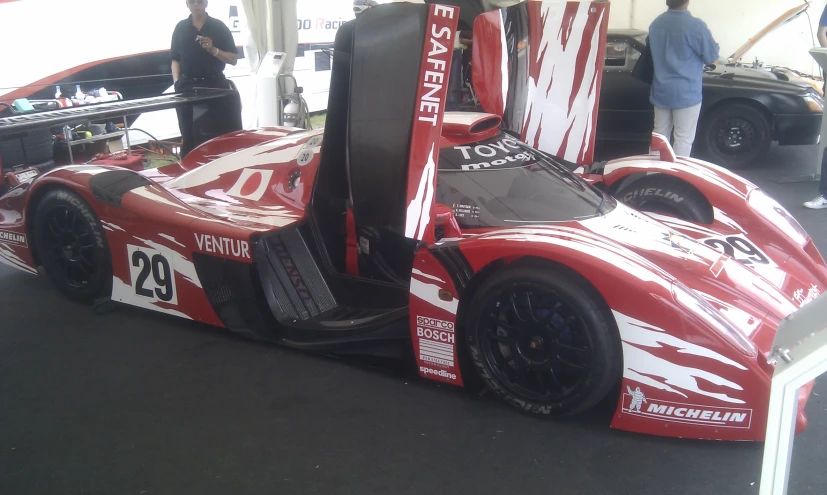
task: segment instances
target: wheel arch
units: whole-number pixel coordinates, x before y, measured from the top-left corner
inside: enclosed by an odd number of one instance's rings
[[[770,125],[772,140],[776,139],[777,125],[774,115],[767,105],[759,99],[745,96],[739,96],[737,97],[729,97],[718,99],[708,107],[703,109],[703,113],[699,123],[699,130],[705,128],[709,122],[708,118],[711,113],[729,105],[741,104],[749,106],[758,111],[766,118]]]
[[[617,403],[621,383],[624,377],[625,361],[622,339],[618,323],[612,308],[600,289],[587,277],[568,265],[552,258],[527,253],[515,254],[517,255],[496,257],[476,271],[462,293],[457,314],[457,342],[463,342],[457,348],[457,354],[465,388],[475,392],[480,392],[486,388],[483,379],[479,376],[466,343],[467,332],[472,331],[466,326],[470,316],[469,310],[479,292],[488,280],[510,268],[535,267],[539,269],[548,267],[580,279],[587,290],[588,297],[605,311],[605,320],[608,326],[605,330],[616,347],[617,360],[611,372],[613,384],[601,399]]]
[[[482,285],[492,276],[500,271],[507,263],[508,258],[498,258],[490,261],[480,269],[475,271],[470,279],[462,290],[456,315],[457,329],[457,342],[465,342],[466,334],[466,324],[468,316],[468,311],[475,296]],[[457,345],[457,353],[460,371],[462,375],[465,388],[474,391],[484,390],[484,384],[477,374],[466,345]]]
[[[65,184],[56,182],[46,182],[41,184],[32,191],[26,205],[24,214],[26,230],[27,235],[30,240],[30,250],[33,259],[38,266],[41,262],[36,247],[35,218],[37,208],[44,197],[49,193],[56,190],[65,189],[71,191],[73,190]]]
[[[546,266],[570,273],[581,279],[591,288],[592,296],[597,298],[598,303],[611,313],[612,309],[601,290],[597,287],[586,277],[566,264],[551,258],[528,253],[507,256],[501,256],[490,259],[486,264],[476,271],[465,287],[460,298],[457,314],[458,341],[464,341],[468,311],[476,295],[485,282],[495,275],[510,267],[527,266]],[[458,346],[460,363],[463,377],[474,376],[474,385],[477,385],[477,378],[467,352],[466,346]],[[612,330],[617,338],[621,338],[613,315],[610,319],[613,326]]]
[[[710,218],[714,218],[714,208],[711,201],[703,191],[696,186],[679,175],[668,170],[661,170],[653,173],[638,172],[630,174],[613,183],[609,188],[610,194],[620,201],[619,193],[625,188],[644,178],[656,178],[659,176],[667,177],[680,182],[681,184],[697,193],[699,198],[702,198],[703,203],[702,207],[710,214]]]
[[[642,156],[610,162],[607,165],[602,180],[608,190],[615,195],[620,188],[634,180],[653,174],[661,174],[676,178],[698,190],[714,208],[718,208],[730,213],[744,207],[746,199],[755,186],[744,178],[724,168],[702,160],[681,157],[674,163],[654,160],[647,156]]]
[[[613,310],[626,311],[637,307],[640,302],[637,297],[650,296],[660,299],[672,299],[671,288],[673,277],[655,264],[621,245],[610,240],[584,231],[581,235],[571,228],[563,227],[560,231],[541,229],[521,229],[492,232],[480,237],[467,238],[460,242],[458,248],[474,273],[461,293],[458,311],[458,322],[464,323],[470,303],[482,284],[501,269],[516,264],[543,264],[575,273],[592,287],[606,306]],[[641,279],[655,283],[648,288],[633,282]]]
[[[569,272],[581,278],[593,288],[608,309],[608,303],[597,288],[587,278],[582,276],[574,269],[565,264],[552,259],[531,254],[522,254],[524,255],[505,256],[493,259],[480,269],[475,272],[463,291],[457,314],[458,321],[463,324],[470,304],[476,294],[485,282],[500,271],[510,267],[530,265],[540,266],[544,265]]]

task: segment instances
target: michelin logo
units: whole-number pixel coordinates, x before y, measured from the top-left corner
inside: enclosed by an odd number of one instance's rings
[[[641,413],[641,408],[642,404],[647,402],[645,395],[643,393],[639,387],[636,387],[634,393],[627,384],[627,390],[632,398],[629,408],[629,412],[636,411]]]
[[[19,245],[27,248],[27,243],[26,236],[22,234],[17,233],[8,231],[0,230],[0,242],[6,242],[12,244]]]
[[[702,426],[732,428],[749,428],[751,424],[752,409],[723,408],[707,406],[695,406],[687,404],[648,399],[638,386],[634,391],[627,384],[627,394],[623,394],[623,402],[622,409],[625,413],[646,418]]]

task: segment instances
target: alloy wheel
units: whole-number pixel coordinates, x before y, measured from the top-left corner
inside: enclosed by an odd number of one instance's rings
[[[81,289],[87,287],[96,274],[96,268],[94,260],[95,250],[95,237],[85,221],[78,219],[75,212],[65,207],[55,206],[46,213],[46,228],[44,241],[46,248],[45,255],[49,257],[53,265],[60,271],[59,275],[69,287]]]
[[[549,288],[531,284],[519,284],[502,291],[487,309],[480,323],[486,326],[481,348],[485,359],[499,382],[514,395],[535,401],[550,403],[558,402],[579,392],[586,380],[593,355],[593,346],[584,327],[585,323],[574,307]]]

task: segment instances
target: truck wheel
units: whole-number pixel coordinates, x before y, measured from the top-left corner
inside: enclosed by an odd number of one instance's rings
[[[711,162],[730,169],[742,169],[751,165],[768,151],[772,141],[772,123],[761,111],[749,105],[737,103],[730,103],[713,109],[703,118],[698,141],[699,155]]]
[[[699,224],[711,224],[714,220],[714,212],[707,198],[691,185],[678,178],[662,174],[656,174],[644,177],[621,188],[615,196],[623,203],[640,211],[673,216],[680,219]]]
[[[112,276],[111,259],[107,241],[100,221],[91,208],[79,195],[66,189],[58,189],[46,193],[37,206],[34,222],[35,243],[39,260],[51,280],[68,297],[83,302],[90,302],[110,291]]]
[[[471,360],[484,383],[502,401],[524,412],[541,417],[571,415],[585,411],[597,404],[622,377],[622,349],[613,316],[597,291],[576,273],[570,270],[542,264],[525,264],[505,269],[488,279],[477,292],[469,308],[465,336]]]

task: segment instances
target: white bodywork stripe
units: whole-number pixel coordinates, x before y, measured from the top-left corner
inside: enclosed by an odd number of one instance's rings
[[[687,354],[710,359],[739,370],[748,370],[744,366],[718,353],[701,346],[687,342],[669,334],[663,330],[613,310],[621,336],[624,355],[624,378],[629,379],[687,398],[686,391],[717,399],[727,403],[742,404],[746,402],[723,393],[707,391],[701,388],[698,378],[719,386],[742,392],[742,387],[736,383],[704,370],[675,364],[649,352],[644,348],[658,349],[675,348],[679,354]],[[663,381],[655,380],[653,376],[661,377]]]
[[[440,308],[456,316],[458,308],[458,299],[453,299],[449,302],[441,300],[439,296],[440,287],[436,285],[423,282],[412,277],[410,285],[410,293],[414,296],[433,306]]]
[[[406,214],[405,236],[412,239],[422,240],[426,229],[430,221],[431,205],[433,201],[434,190],[433,186],[434,176],[436,172],[436,166],[434,157],[435,149],[435,144],[433,144],[427,161],[421,175],[416,195],[408,206]]]
[[[529,78],[527,87],[530,112],[526,112],[525,132],[527,143],[535,143],[535,136],[540,132],[536,147],[555,155],[560,149],[569,130],[569,141],[562,158],[575,162],[579,160],[581,148],[591,138],[593,113],[597,97],[595,87],[596,57],[604,55],[598,53],[600,30],[603,20],[602,12],[592,40],[592,47],[579,88],[573,87],[578,66],[577,60],[583,40],[582,36],[571,36],[564,51],[562,40],[564,29],[556,29],[549,25],[544,30],[537,54],[545,57],[538,80]],[[588,22],[591,2],[582,2],[568,31],[572,33],[583,33]],[[567,3],[542,2],[542,15],[548,24],[554,20],[562,20]],[[580,104],[569,113],[568,103],[573,95]],[[587,116],[582,113],[581,108],[588,108]]]
[[[443,283],[445,283],[445,281],[437,277],[423,272],[415,268],[411,272],[415,275],[417,275],[433,280]]]
[[[37,274],[37,271],[29,266],[11,250],[9,246],[4,243],[0,243],[0,262],[14,268],[33,274]]]
[[[501,57],[502,99],[503,105],[503,109],[507,108],[508,100],[509,81],[508,56],[508,48],[505,35],[505,28],[504,11],[501,10],[499,18],[500,27]]]

